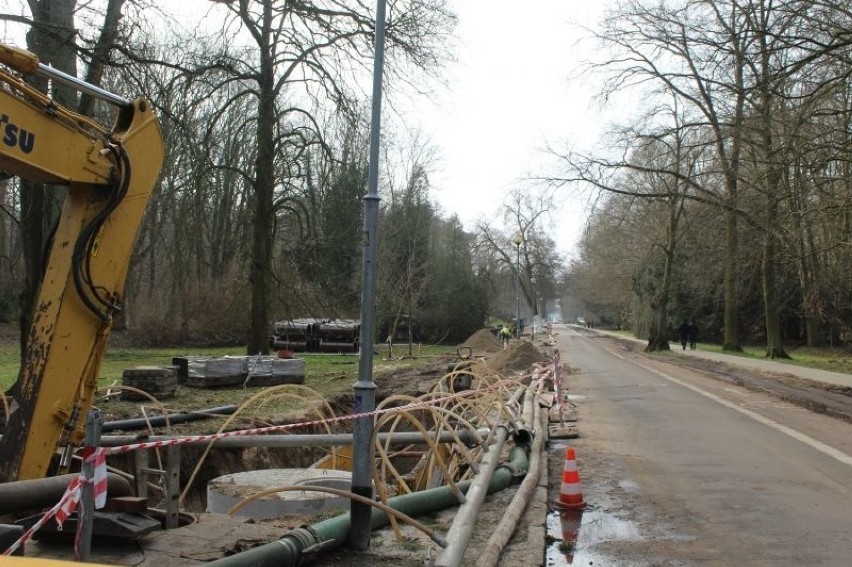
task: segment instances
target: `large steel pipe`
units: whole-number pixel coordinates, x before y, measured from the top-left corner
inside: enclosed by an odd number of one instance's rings
[[[65,491],[76,474],[69,474],[59,476],[0,483],[0,514],[20,513],[52,506],[61,499]],[[133,495],[132,489],[127,479],[114,473],[108,473],[108,493],[110,497],[127,496]]]

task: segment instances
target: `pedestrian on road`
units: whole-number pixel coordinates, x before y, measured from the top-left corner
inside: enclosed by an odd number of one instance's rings
[[[698,333],[698,328],[693,318],[690,324],[688,330],[688,335],[689,345],[691,350],[696,350],[696,345]]]
[[[685,350],[690,336],[690,326],[686,319],[684,319],[683,322],[678,329],[678,336],[683,350]]]

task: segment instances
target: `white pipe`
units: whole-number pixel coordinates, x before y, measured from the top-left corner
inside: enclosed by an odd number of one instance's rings
[[[523,514],[538,485],[540,476],[539,469],[542,448],[546,435],[546,426],[542,418],[542,413],[539,406],[535,403],[535,421],[538,425],[536,434],[530,450],[529,463],[529,468],[525,477],[503,517],[486,544],[485,550],[481,553],[476,563],[476,567],[492,567],[497,565],[501,553],[513,535],[519,520]],[[532,392],[528,390],[528,396],[532,396]]]
[[[460,507],[448,532],[446,537],[448,544],[436,559],[434,566],[439,567],[458,567],[462,561],[470,540],[473,528],[497,466],[508,436],[508,428],[504,425],[499,425],[495,437],[495,442],[489,449],[484,461],[484,465],[473,481],[466,495],[466,502]]]

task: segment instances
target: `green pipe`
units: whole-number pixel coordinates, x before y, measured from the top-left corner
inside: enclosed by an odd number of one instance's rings
[[[338,547],[346,542],[351,523],[350,514],[346,513],[336,517],[292,531],[278,540],[208,563],[211,567],[277,567],[298,566],[310,556],[321,551]],[[460,505],[458,500],[448,486],[436,488],[394,497],[388,500],[388,506],[413,517]],[[488,487],[488,494],[507,488],[512,482],[516,470],[524,473],[530,468],[526,448],[514,446],[510,455],[510,465],[499,465]],[[388,522],[387,514],[373,507],[371,515],[371,529],[385,526]],[[472,481],[458,483],[458,488],[465,494]]]

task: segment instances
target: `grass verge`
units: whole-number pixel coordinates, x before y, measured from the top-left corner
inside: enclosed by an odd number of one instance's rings
[[[119,348],[107,350],[98,379],[99,386],[104,387],[121,384],[123,370],[137,366],[156,366],[171,365],[173,357],[185,355],[207,356],[244,355],[245,349],[231,348],[175,348],[163,349]],[[358,356],[352,355],[316,354],[298,353],[298,357],[305,359],[306,373],[305,385],[326,398],[351,391],[358,374]],[[172,409],[180,409],[210,407],[240,403],[255,393],[256,389],[229,388],[223,389],[203,389],[180,387],[176,397],[164,401],[164,405]],[[401,369],[409,369],[428,364],[437,357],[455,354],[455,348],[450,346],[414,346],[413,357],[399,357],[408,352],[407,346],[394,348],[394,359],[388,359],[387,346],[380,345],[374,359],[374,373],[391,372]],[[0,347],[0,389],[5,390],[15,382],[19,368],[19,351],[17,346],[5,345]],[[129,408],[123,408],[124,404],[112,399],[105,405],[108,413],[125,414]],[[295,408],[302,402],[297,398],[283,404]]]
[[[852,354],[848,348],[844,348],[792,346],[785,346],[786,350],[791,359],[777,359],[773,361],[793,365],[843,373],[852,373]],[[739,353],[722,350],[722,345],[698,342],[696,346],[699,350],[761,360],[765,359],[766,348],[762,346],[744,346]],[[632,332],[624,330],[616,331],[606,331],[630,339],[636,338]],[[674,339],[671,343],[672,349],[681,347]]]

